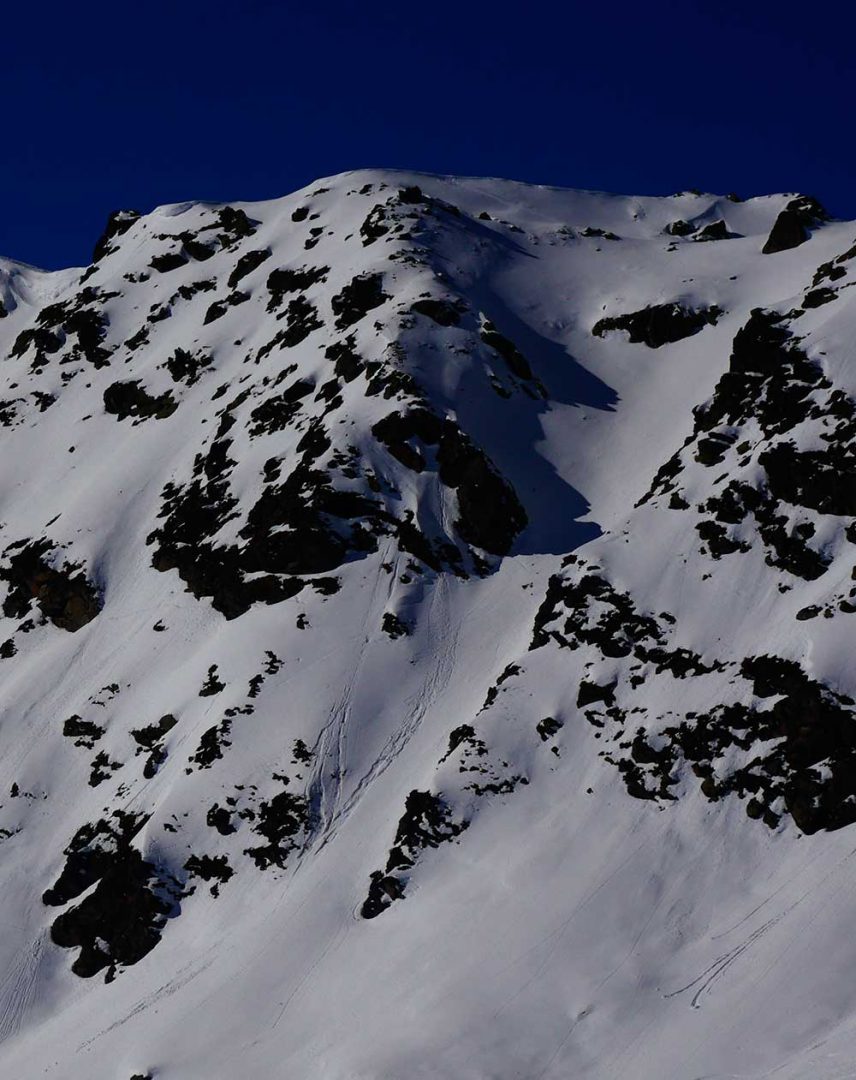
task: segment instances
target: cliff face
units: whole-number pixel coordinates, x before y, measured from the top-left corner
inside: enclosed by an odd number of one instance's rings
[[[342,175],[275,202],[224,206],[195,203],[112,215],[87,268],[50,273],[0,262],[0,675],[0,893],[9,930],[0,939],[0,1068],[10,1076],[298,1077],[549,1077],[836,1076],[829,1054],[847,1056],[852,1012],[849,856],[856,811],[856,619],[855,231],[805,196],[631,198],[484,181],[373,171]]]

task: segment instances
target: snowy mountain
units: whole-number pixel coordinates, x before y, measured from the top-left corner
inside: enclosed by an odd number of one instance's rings
[[[856,1044],[854,844],[856,817],[856,412],[856,231],[806,196],[630,198],[483,180],[365,170],[330,179],[275,202],[227,205],[193,203],[112,214],[87,268],[51,273],[0,261],[0,607],[0,897],[0,1073],[3,1077],[558,1080],[851,1077]]]

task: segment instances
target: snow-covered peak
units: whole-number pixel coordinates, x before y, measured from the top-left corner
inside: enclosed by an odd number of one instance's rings
[[[0,535],[2,719],[0,726],[0,882],[9,931],[1,940],[0,1071],[11,1076],[172,1077],[537,1077],[838,1076],[818,1047],[850,1048],[848,857],[856,804],[853,680],[856,382],[852,353],[856,229],[802,195],[634,197],[384,170],[357,170],[264,203],[192,203],[112,213],[87,268],[48,273],[0,261]],[[783,1014],[803,1018],[783,1034]]]

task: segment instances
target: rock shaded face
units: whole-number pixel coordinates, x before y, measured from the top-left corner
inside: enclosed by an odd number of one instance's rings
[[[0,579],[8,583],[9,591],[3,603],[3,612],[7,617],[21,618],[27,615],[34,603],[45,618],[64,630],[75,632],[95,618],[101,609],[103,602],[98,589],[81,568],[71,565],[56,567],[47,558],[53,554],[49,540],[17,542],[4,551],[6,565],[0,565]]]
[[[618,330],[626,331],[631,342],[641,342],[654,349],[675,342],[698,333],[706,326],[715,324],[722,313],[716,306],[698,309],[689,309],[678,303],[649,306],[642,310],[599,320],[592,328],[592,333],[598,337],[603,337],[611,331]]]
[[[791,201],[781,212],[775,222],[769,236],[762,249],[764,254],[772,254],[798,247],[809,239],[811,229],[816,227],[829,218],[822,206],[814,199],[808,196],[799,196]]]

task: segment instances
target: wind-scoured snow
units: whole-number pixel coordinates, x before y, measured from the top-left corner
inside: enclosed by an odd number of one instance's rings
[[[51,273],[0,260],[0,703],[0,1074],[7,1077],[507,1080],[752,1078],[844,1080],[856,1053],[853,912],[856,809],[856,364],[856,230],[804,196],[639,198],[388,171],[356,171],[267,203],[187,204],[113,214],[88,267]]]

